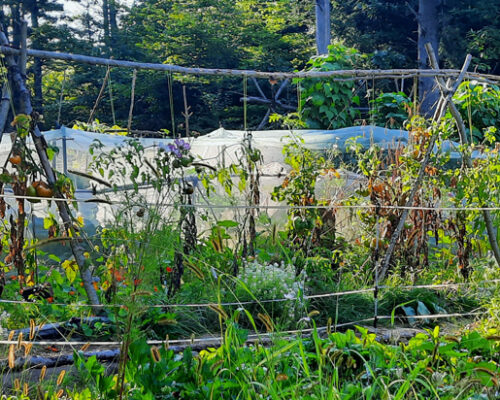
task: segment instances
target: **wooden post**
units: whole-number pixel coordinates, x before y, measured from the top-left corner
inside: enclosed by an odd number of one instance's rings
[[[330,0],[316,0],[316,5],[315,9],[316,13],[316,34],[317,54],[319,55],[328,54],[328,47],[331,41],[330,22]]]
[[[68,173],[67,152],[67,144],[66,127],[62,126],[64,127],[61,127],[62,137],[62,146],[63,166],[63,172],[66,176]]]
[[[428,69],[428,59],[426,51],[426,43],[431,43],[434,49],[438,49],[439,43],[439,10],[442,0],[419,0],[419,7],[417,16],[418,26],[418,64],[420,69]],[[439,98],[439,91],[435,86],[434,79],[423,77],[419,81],[419,90],[421,106],[420,109],[423,115],[430,117],[434,109]]]
[[[80,241],[76,237],[72,219],[67,201],[56,201],[55,202],[64,225],[65,231],[69,234],[73,234],[74,239],[70,243],[75,260],[78,265],[83,284],[89,300],[92,305],[99,305],[100,302],[93,284],[91,272],[86,264],[86,260],[84,256],[84,249]],[[11,75],[13,83],[12,88],[13,92],[19,96],[21,107],[21,112],[36,119],[36,114],[32,107],[30,93],[26,86],[19,67],[12,56],[7,56],[5,59],[7,67]],[[63,199],[62,195],[55,186],[56,179],[46,152],[47,145],[45,139],[35,123],[31,130],[31,136],[42,167],[46,175],[47,181],[50,186],[55,188],[55,199]],[[4,46],[8,46],[9,42],[4,32],[0,30],[0,43]],[[97,306],[93,311],[97,313],[102,310]]]
[[[19,62],[18,62],[21,73],[24,77],[26,76],[27,54],[27,29],[28,31],[27,21],[23,20],[21,23],[21,53],[19,58]]]

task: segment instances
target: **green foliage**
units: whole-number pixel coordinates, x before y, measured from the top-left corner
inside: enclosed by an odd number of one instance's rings
[[[393,129],[404,127],[404,122],[407,121],[412,106],[412,102],[405,93],[401,92],[396,93],[381,93],[374,99],[370,101],[371,105],[370,113],[370,117],[373,124]]]
[[[329,398],[395,398],[402,399],[410,393],[417,399],[433,398],[438,396],[442,399],[470,398],[480,392],[485,399],[494,399],[498,384],[496,377],[500,371],[500,367],[495,359],[498,349],[496,338],[489,339],[473,332],[460,338],[441,335],[438,325],[427,333],[419,333],[405,345],[397,346],[382,344],[375,340],[375,336],[359,326],[357,335],[353,331],[329,333],[322,339],[314,329],[311,338],[284,339],[275,338],[268,345],[246,346],[247,332],[238,328],[237,321],[244,316],[238,313],[227,322],[222,347],[203,350],[196,357],[188,347],[179,357],[171,350],[149,346],[142,340],[132,344],[126,369],[126,385],[124,393],[129,399],[167,399],[180,397],[193,399],[228,398],[324,399]],[[92,392],[96,399],[102,398],[113,399],[117,396],[106,385],[102,391],[89,381],[90,387],[84,390]],[[93,366],[92,370],[93,382],[102,382],[105,377],[103,372]],[[96,363],[90,360],[85,363]]]
[[[359,116],[359,112],[352,105],[360,105],[360,99],[356,92],[354,82],[339,82],[332,79],[316,78],[300,79],[300,105],[302,112],[301,117],[309,128],[318,129],[335,129],[353,125],[355,118]],[[359,52],[353,48],[347,47],[341,43],[335,43],[329,46],[329,51],[327,55],[316,56],[311,58],[306,68],[307,71],[328,71],[354,69],[360,62],[362,58]]]
[[[19,26],[12,21],[20,15],[30,20],[30,42],[39,49],[127,59],[145,62],[173,63],[185,66],[283,71],[302,69],[314,50],[314,2],[294,0],[268,2],[260,0],[171,0],[145,0],[128,3],[118,0],[99,2],[88,0],[82,1],[80,14],[64,12],[61,0],[35,0],[23,1],[5,0],[1,23],[11,32],[13,45],[18,48],[20,35]],[[411,9],[418,11],[418,0],[403,2],[396,0],[331,1],[332,37],[365,55],[373,68],[415,68],[418,23]],[[497,73],[499,64],[498,29],[500,22],[497,3],[493,0],[478,3],[473,0],[451,0],[440,12],[441,28],[440,58],[446,67],[459,67],[463,61],[463,55],[469,52],[474,55],[474,64],[483,71]],[[29,82],[35,87],[35,103],[37,110],[44,113],[45,128],[52,128],[57,120],[64,69],[67,73],[62,96],[62,123],[69,125],[75,120],[86,121],[98,95],[106,68],[77,64],[72,67],[50,59],[28,65]],[[197,78],[175,75],[173,87],[174,127],[182,131],[183,118],[179,112],[183,109],[182,84],[187,86],[188,103],[196,116],[190,123],[192,130],[204,132],[220,126],[242,127],[241,96],[241,80],[230,78]],[[139,71],[135,94],[134,129],[160,130],[172,126],[170,99],[165,95],[168,83],[167,77],[157,72]],[[127,126],[132,71],[112,69],[112,79],[97,110],[97,117],[108,125],[113,125],[111,98],[112,90],[116,124]],[[342,119],[331,117],[324,108],[320,118],[310,118],[315,126],[329,127],[331,121],[340,120],[330,126],[341,126]],[[251,104],[249,108],[249,126],[256,126],[267,107]],[[274,94],[275,86],[259,80],[267,96]],[[296,93],[291,89],[285,95],[289,103],[294,103]],[[392,81],[383,81],[379,84],[386,90],[392,90]],[[358,117],[347,110],[345,124]],[[345,108],[340,106],[329,111],[341,115]],[[249,95],[260,95],[250,84]],[[313,101],[320,104],[319,96]]]
[[[369,0],[357,1],[350,0],[332,2],[332,35],[335,39],[344,41],[347,46],[351,46],[366,54],[373,54],[372,61],[375,68],[385,69],[414,67],[416,58],[415,44],[417,40],[417,21],[406,4],[398,0]],[[413,0],[409,2],[412,7],[418,9],[417,1]]]
[[[466,127],[470,141],[475,142],[482,142],[485,138],[485,131],[492,127],[496,129],[493,133],[497,141],[500,136],[496,131],[500,114],[500,88],[495,85],[485,85],[468,81],[464,81],[460,86],[454,96],[453,100],[460,112]],[[452,121],[452,115],[448,112],[445,117],[448,121]]]
[[[316,199],[315,188],[317,179],[320,175],[326,166],[326,160],[322,157],[305,148],[298,138],[292,136],[287,144],[283,145],[283,153],[285,157],[285,162],[290,168],[288,175],[280,186],[275,187],[271,195],[274,200],[284,202],[291,207],[288,211],[288,222],[287,226],[290,238],[309,238],[316,224],[320,224],[320,210],[316,208],[305,209],[300,207],[307,206],[315,206],[323,204]]]

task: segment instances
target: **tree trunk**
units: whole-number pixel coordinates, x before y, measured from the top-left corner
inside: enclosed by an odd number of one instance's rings
[[[331,42],[330,21],[330,0],[316,0],[316,37],[317,51],[318,55],[328,54],[328,46]]]
[[[103,0],[102,6],[103,14],[103,22],[104,38],[104,42],[106,50],[106,53],[108,54],[111,52],[109,51],[111,44],[110,35],[109,14],[109,4],[108,0]]]
[[[43,103],[42,80],[42,60],[35,58],[33,67],[34,83],[34,90],[33,107],[41,114],[43,114]],[[31,12],[31,19],[32,27],[35,32],[35,38],[36,38],[37,30],[39,27],[39,9],[37,4],[35,4]],[[36,48],[40,47],[37,38],[33,42],[33,46]]]
[[[16,48],[19,48],[21,43],[21,27],[20,23],[21,19],[20,9],[19,5],[12,5],[11,8],[11,19],[12,23],[11,23],[13,31],[12,39],[12,46]]]
[[[118,35],[117,12],[116,0],[109,0],[109,19],[110,37],[111,53],[116,52],[119,41]]]
[[[420,69],[428,69],[427,54],[425,47],[425,43],[431,43],[432,47],[437,51],[439,47],[440,22],[438,13],[442,0],[419,0],[418,21],[418,65]],[[431,116],[439,97],[439,91],[435,86],[435,81],[431,78],[421,78],[419,82],[419,95],[421,106],[421,114],[427,116]]]

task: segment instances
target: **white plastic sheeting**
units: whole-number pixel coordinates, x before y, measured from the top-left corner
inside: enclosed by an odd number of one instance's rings
[[[356,142],[365,147],[375,144],[385,149],[408,143],[409,135],[407,131],[381,128],[374,126],[358,126],[334,130],[275,130],[250,132],[252,136],[252,145],[261,150],[265,166],[275,162],[283,164],[284,160],[282,152],[283,145],[295,137],[299,138],[303,141],[306,148],[319,151],[326,151],[336,148],[340,151],[345,151],[348,145],[348,141],[356,137]],[[103,151],[122,145],[131,138],[123,136],[86,132],[63,127],[57,130],[52,130],[44,133],[47,142],[56,144],[60,148],[65,138],[68,154],[68,165],[70,169],[80,169],[84,171],[91,159],[88,152],[90,145],[97,140],[103,144]],[[220,162],[223,156],[228,163],[234,162],[239,155],[238,148],[248,132],[221,128],[207,135],[196,138],[184,139],[190,142],[193,154],[208,163]],[[450,152],[451,159],[459,160],[458,143],[450,141],[444,141],[442,145],[442,152]],[[154,148],[161,143],[165,144],[172,143],[173,139],[139,138],[138,140],[147,148]],[[4,140],[1,152],[11,148]],[[478,157],[480,153],[475,153],[472,157]],[[62,162],[60,152],[58,162]]]
[[[365,147],[376,144],[382,148],[394,148],[409,141],[408,131],[387,129],[371,126],[359,126],[335,130],[276,130],[251,132],[253,146],[262,152],[263,160],[261,183],[261,200],[263,205],[274,204],[269,197],[273,188],[281,183],[287,168],[284,162],[283,146],[287,141],[301,139],[306,148],[319,151],[327,151],[334,148],[344,152],[350,140],[355,137],[357,142]],[[61,150],[54,161],[54,167],[62,172],[65,166],[70,170],[87,172],[92,159],[88,149],[97,139],[102,145],[102,151],[108,151],[115,147],[124,145],[130,138],[123,136],[87,132],[64,127],[60,129],[43,132],[47,142],[55,145]],[[248,133],[243,131],[220,129],[201,137],[188,139],[194,156],[205,163],[213,165],[229,165],[241,158],[241,144]],[[339,177],[329,179],[322,177],[317,186],[320,198],[338,199],[358,185],[360,177],[345,170]],[[86,220],[101,226],[111,219],[112,211],[108,206],[87,203],[80,205],[80,211]],[[146,149],[146,157],[154,157],[159,144],[171,144],[174,139],[138,138]],[[76,177],[77,198],[91,198],[89,181]],[[459,160],[458,144],[450,141],[445,141],[442,146],[443,151],[450,152],[451,159]],[[11,139],[9,135],[5,135],[0,146],[0,156],[2,161],[6,160],[11,148]],[[217,204],[225,201],[222,195]],[[472,157],[478,157],[480,153],[474,153]]]

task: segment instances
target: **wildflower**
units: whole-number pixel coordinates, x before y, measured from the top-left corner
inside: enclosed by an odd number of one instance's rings
[[[169,266],[166,267],[166,272],[169,273],[170,273],[174,270]]]
[[[174,142],[178,149],[180,150],[189,151],[191,147],[190,144],[181,139],[176,139]]]
[[[182,154],[179,148],[178,149],[175,145],[169,144],[168,146],[173,154],[178,158],[182,157]]]

